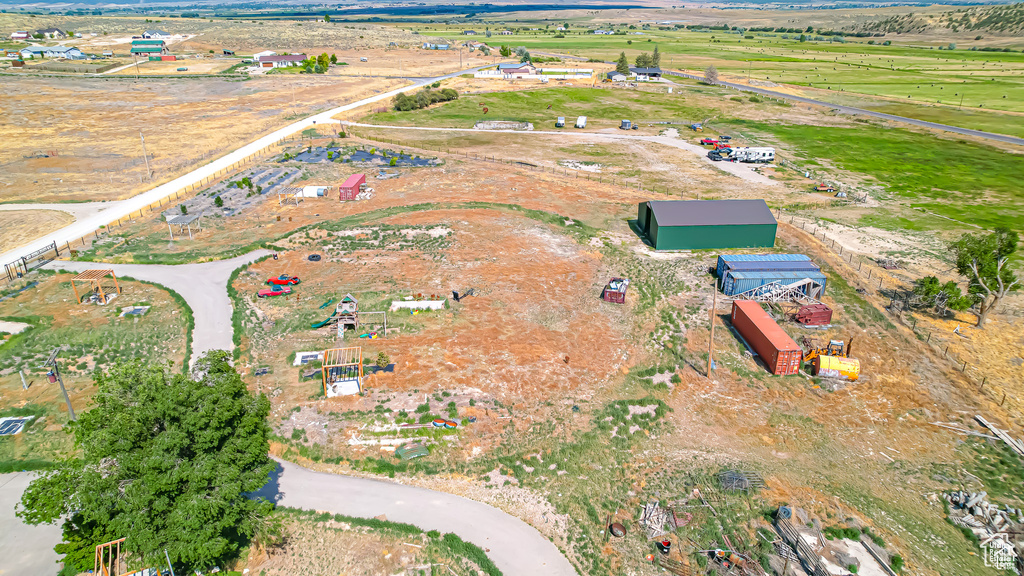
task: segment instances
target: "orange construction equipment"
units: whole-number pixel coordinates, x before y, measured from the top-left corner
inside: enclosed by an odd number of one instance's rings
[[[831,193],[835,191],[833,185],[825,183],[820,183],[816,185],[815,190],[821,192],[827,192]]]

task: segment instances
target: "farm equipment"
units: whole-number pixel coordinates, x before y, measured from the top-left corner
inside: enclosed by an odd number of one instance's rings
[[[811,371],[812,375],[842,380],[855,381],[859,378],[860,368],[859,360],[850,357],[852,347],[853,337],[845,345],[843,341],[831,340],[826,347],[816,347],[805,338],[803,342],[805,346],[810,346],[809,350],[804,354],[804,362],[810,361],[812,365]]]
[[[845,345],[844,341],[834,340],[830,340],[827,346],[821,347],[817,346],[812,342],[804,338],[804,344],[811,347],[804,355],[804,362],[810,361],[819,356],[848,357],[852,344],[853,338],[850,339],[849,345]]]
[[[818,183],[815,187],[815,191],[833,193],[835,188],[830,184],[824,183]]]

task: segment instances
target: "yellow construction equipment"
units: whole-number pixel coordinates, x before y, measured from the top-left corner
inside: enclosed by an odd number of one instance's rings
[[[831,340],[827,346],[823,347],[812,346],[804,355],[804,362],[810,361],[819,356],[829,356],[846,358],[849,357],[852,346],[853,338],[851,337],[848,345],[839,340]],[[805,345],[809,344],[805,338]]]

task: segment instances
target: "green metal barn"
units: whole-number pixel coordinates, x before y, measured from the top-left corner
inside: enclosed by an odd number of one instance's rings
[[[774,247],[777,223],[764,200],[711,200],[707,201],[647,201],[639,204],[637,226],[657,250],[719,249],[761,247]]]

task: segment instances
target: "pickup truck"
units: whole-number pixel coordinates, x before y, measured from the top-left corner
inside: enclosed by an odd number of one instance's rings
[[[705,137],[700,140],[701,145],[715,145],[719,143],[719,140],[714,139],[709,137]]]

